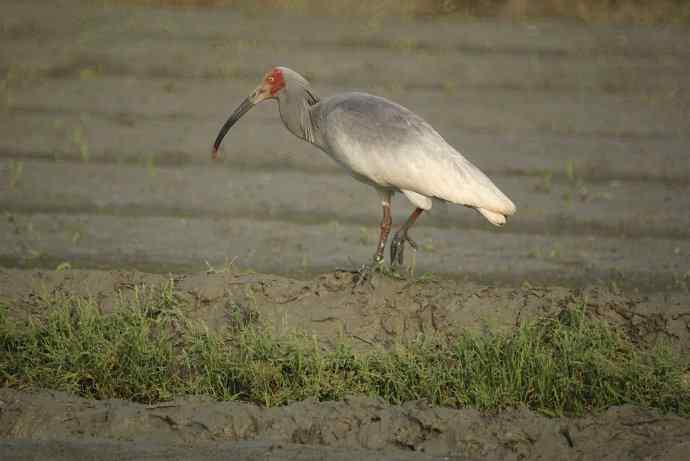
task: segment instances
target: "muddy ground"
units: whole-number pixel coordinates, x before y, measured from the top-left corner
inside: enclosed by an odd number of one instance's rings
[[[54,392],[23,393],[1,389],[0,449],[6,453],[3,459],[25,459],[29,456],[47,456],[51,459],[163,459],[285,459],[296,460],[341,459],[459,460],[502,459],[510,460],[531,459],[652,459],[685,460],[690,446],[688,420],[628,406],[612,408],[601,415],[578,419],[548,418],[523,409],[509,410],[496,415],[483,415],[472,409],[455,410],[431,407],[420,401],[392,407],[370,398],[353,397],[337,402],[318,403],[306,401],[269,409],[233,402],[221,403],[198,400],[176,401],[157,406],[145,406],[123,401],[89,401]]]
[[[302,12],[239,11],[228,8],[177,8],[63,0],[37,8],[13,1],[3,5],[0,60],[0,211],[0,262],[7,267],[54,268],[64,261],[81,268],[137,268],[155,272],[196,272],[229,261],[260,272],[309,277],[338,268],[352,269],[372,257],[381,213],[375,191],[356,182],[323,153],[295,138],[282,126],[273,101],[257,106],[226,137],[221,162],[210,161],[210,146],[221,124],[268,68],[281,63],[306,74],[321,97],[350,89],[384,95],[415,110],[495,181],[516,202],[519,212],[499,231],[468,208],[438,204],[420,219],[412,234],[420,244],[416,269],[479,282],[579,284],[615,278],[618,284],[651,292],[673,288],[690,275],[690,195],[688,191],[690,131],[690,42],[687,27],[579,25],[541,21],[511,23],[372,15],[365,20],[336,16],[310,16]],[[393,221],[398,226],[412,209],[402,196],[393,198]]]
[[[219,403],[200,397],[147,406],[119,400],[91,401],[58,392],[4,390],[0,390],[0,447],[8,456],[2,459],[26,459],[39,453],[55,459],[70,459],[77,456],[89,459],[157,459],[165,457],[180,459],[338,459],[355,456],[360,459],[684,459],[690,446],[688,419],[630,406],[611,408],[602,414],[580,418],[548,418],[523,408],[485,415],[475,410],[431,407],[421,400],[394,407],[375,399],[354,396],[339,402],[298,401],[285,407],[267,408],[240,402]],[[514,328],[518,322],[553,313],[586,299],[588,312],[617,326],[643,348],[660,340],[669,341],[683,353],[690,354],[690,294],[681,290],[660,295],[632,295],[612,286],[594,285],[585,290],[552,286],[498,287],[432,278],[416,282],[377,276],[374,288],[353,289],[353,273],[331,272],[307,281],[269,275],[226,272],[167,276],[126,271],[34,271],[0,270],[0,302],[10,307],[10,316],[40,315],[37,299],[64,294],[90,296],[107,312],[115,309],[117,298],[131,296],[137,286],[158,286],[174,279],[176,295],[191,317],[204,321],[212,328],[220,328],[235,320],[227,306],[242,305],[252,310],[254,319],[280,334],[298,329],[315,335],[326,345],[335,340],[348,341],[361,349],[386,344],[421,333],[456,334],[466,329],[495,330]]]
[[[430,331],[451,334],[467,329],[512,328],[519,321],[548,314],[586,297],[590,311],[618,326],[643,348],[662,338],[690,354],[690,79],[690,35],[687,26],[613,26],[531,20],[514,22],[449,18],[392,17],[373,11],[367,18],[311,15],[305,11],[160,6],[153,2],[102,2],[59,0],[46,3],[0,1],[0,299],[13,307],[12,315],[38,314],[35,296],[58,291],[95,296],[104,310],[113,309],[116,294],[140,283],[160,284],[172,277],[193,315],[215,328],[228,322],[226,304],[249,305],[279,334],[299,326],[326,343],[339,335],[361,349]],[[581,419],[549,419],[521,408],[496,415],[428,407],[420,401],[394,408],[362,397],[334,403],[299,402],[284,408],[264,409],[247,404],[180,401],[154,409],[120,401],[92,402],[49,391],[22,392],[0,389],[0,451],[3,459],[432,459],[681,459],[688,450],[688,420],[626,406]],[[416,275],[433,274],[418,284],[378,277],[375,290],[351,290],[351,273],[373,254],[380,214],[376,193],[352,180],[324,154],[294,138],[282,126],[273,103],[257,106],[226,137],[221,162],[210,161],[210,145],[229,112],[255,87],[261,75],[273,65],[287,65],[307,76],[320,96],[355,89],[386,96],[415,110],[493,179],[516,203],[519,211],[503,229],[494,229],[468,208],[436,205],[411,232],[420,245],[414,261]],[[395,197],[392,210],[396,225],[411,211],[404,198]]]
[[[360,347],[367,348],[373,343],[385,345],[400,339],[410,339],[419,334],[453,335],[467,329],[484,330],[500,330],[513,328],[522,321],[559,313],[561,309],[584,303],[588,311],[614,324],[641,346],[649,346],[660,340],[668,340],[684,353],[690,354],[690,292],[680,290],[657,293],[633,293],[624,291],[614,284],[592,284],[585,289],[554,286],[526,285],[519,287],[505,287],[450,280],[434,276],[417,279],[399,279],[377,274],[372,286],[354,287],[354,273],[346,271],[329,272],[308,280],[298,280],[279,276],[237,272],[231,269],[220,273],[174,274],[162,275],[139,272],[79,270],[55,271],[0,269],[0,301],[9,306],[11,315],[22,318],[28,314],[42,316],[42,300],[62,295],[87,296],[97,301],[104,312],[109,312],[118,304],[122,296],[133,296],[139,286],[158,287],[173,281],[177,298],[192,318],[202,320],[212,329],[221,328],[233,319],[231,306],[239,306],[243,312],[255,313],[261,323],[279,335],[298,330],[314,335],[327,345],[342,338],[352,338]]]

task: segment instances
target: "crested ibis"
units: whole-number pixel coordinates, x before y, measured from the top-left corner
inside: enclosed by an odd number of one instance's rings
[[[230,128],[257,103],[271,99],[277,100],[280,116],[287,129],[297,137],[316,146],[347,170],[357,180],[374,187],[380,197],[383,215],[380,225],[380,238],[370,268],[383,263],[385,248],[392,224],[390,211],[391,197],[396,192],[401,192],[416,208],[394,236],[390,248],[391,265],[402,264],[406,241],[416,250],[416,245],[407,232],[422,213],[432,208],[432,198],[463,205],[476,210],[494,225],[501,226],[516,210],[514,203],[480,170],[447,142],[430,124],[410,110],[385,98],[358,92],[341,93],[321,99],[317,96],[306,79],[296,72],[285,67],[276,67],[265,74],[260,84],[236,109],[221,128],[213,147],[213,159],[217,158],[220,144]]]

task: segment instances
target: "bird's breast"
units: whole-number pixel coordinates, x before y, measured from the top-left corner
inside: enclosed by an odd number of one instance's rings
[[[386,166],[380,162],[380,156],[371,150],[367,149],[357,142],[352,142],[348,140],[344,140],[334,145],[329,145],[324,151],[338,163],[351,173],[355,178],[362,182],[383,187],[388,187],[392,185],[387,181]]]

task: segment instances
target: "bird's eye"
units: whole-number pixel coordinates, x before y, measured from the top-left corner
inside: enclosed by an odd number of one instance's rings
[[[275,77],[271,76],[267,77],[267,82],[270,83],[274,83],[275,81]]]

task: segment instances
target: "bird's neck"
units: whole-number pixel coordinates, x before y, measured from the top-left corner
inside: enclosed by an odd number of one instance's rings
[[[318,98],[308,89],[299,87],[298,91],[288,92],[285,97],[279,98],[279,110],[281,118],[287,129],[299,138],[318,146],[320,145],[320,140],[318,128],[316,121],[313,116],[312,107],[318,103]]]

